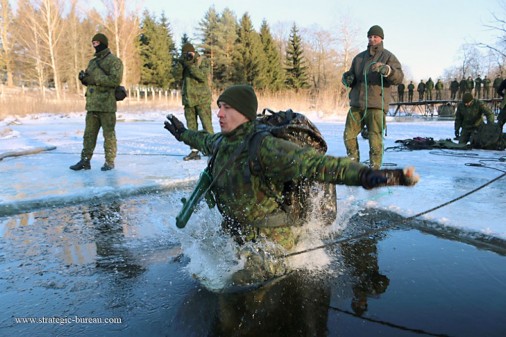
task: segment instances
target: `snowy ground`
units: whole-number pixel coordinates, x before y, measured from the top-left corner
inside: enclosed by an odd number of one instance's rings
[[[92,170],[75,172],[67,168],[79,160],[85,117],[83,113],[60,115],[47,114],[25,117],[10,117],[0,122],[0,171],[1,175],[0,194],[0,216],[22,212],[37,208],[55,206],[104,197],[120,197],[142,193],[146,191],[192,185],[205,165],[205,160],[186,162],[182,159],[189,151],[188,147],[176,141],[163,127],[164,116],[170,112],[183,120],[182,111],[152,111],[138,114],[118,113],[117,135],[118,143],[118,154],[115,171],[103,172],[99,170],[104,161],[101,134],[92,163]],[[407,117],[388,120],[388,130],[385,142],[384,168],[399,168],[413,164],[422,179],[414,188],[395,187],[368,191],[354,187],[338,186],[338,204],[347,207],[352,203],[361,207],[379,207],[394,211],[405,216],[413,216],[457,198],[486,184],[506,171],[505,152],[477,150],[460,151],[438,150],[398,151],[387,148],[399,146],[396,140],[418,137],[432,137],[436,140],[453,137],[453,121]],[[504,222],[506,211],[505,204],[506,178],[503,177],[467,196],[421,216],[450,227],[466,231],[485,234],[506,239],[506,228]],[[328,143],[330,155],[345,156],[345,151],[342,139],[344,124],[343,120],[320,119],[315,112],[307,114],[320,129]],[[57,149],[24,156],[5,156],[39,148],[48,148],[52,146]],[[363,161],[368,159],[368,141],[358,137]],[[4,235],[5,228],[0,224],[0,236]],[[220,130],[214,115],[215,130]],[[177,210],[181,204],[175,204]]]

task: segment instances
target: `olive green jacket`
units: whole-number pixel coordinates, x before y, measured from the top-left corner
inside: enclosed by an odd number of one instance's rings
[[[388,112],[391,97],[390,90],[390,86],[402,83],[404,76],[400,63],[393,53],[383,48],[383,41],[379,45],[373,46],[355,56],[353,60],[350,68],[343,76],[353,74],[354,80],[350,86],[351,90],[349,94],[350,102],[350,106],[362,109],[370,108],[375,109],[383,109]],[[372,64],[379,62],[390,65],[391,71],[387,77],[382,76],[379,72],[374,72],[370,70]]]
[[[179,59],[183,67],[182,74],[182,104],[186,107],[192,107],[200,105],[211,105],[211,91],[209,85],[209,78],[210,70],[209,63],[205,57],[201,57],[198,53],[195,53],[195,57],[191,60]]]
[[[456,113],[455,124],[455,131],[459,131],[462,126],[462,129],[471,130],[475,129],[480,126],[483,122],[483,115],[485,115],[487,120],[487,124],[494,124],[494,115],[492,111],[486,104],[481,101],[477,99],[473,99],[472,103],[469,107],[465,106],[463,102],[460,102],[457,107]]]
[[[95,54],[95,56],[89,62],[86,71],[89,75],[89,83],[86,92],[86,110],[96,112],[117,112],[117,103],[115,97],[115,88],[121,84],[123,73],[123,65],[121,60],[110,52],[109,47]],[[99,63],[100,67],[98,66],[97,62]]]
[[[188,145],[201,151],[206,155],[210,155],[217,151],[211,173],[215,180],[212,190],[221,214],[236,223],[246,226],[279,210],[280,205],[277,200],[282,199],[283,184],[289,181],[307,179],[316,181],[357,186],[361,185],[360,176],[366,167],[347,158],[340,158],[323,155],[308,147],[301,147],[289,141],[269,135],[265,137],[260,146],[258,158],[264,173],[264,180],[260,177],[249,174],[249,153],[248,148],[249,138],[255,131],[255,120],[243,124],[228,134],[218,133],[212,135],[204,132],[188,130],[182,134],[181,139]],[[237,149],[242,147],[241,151],[236,155]]]

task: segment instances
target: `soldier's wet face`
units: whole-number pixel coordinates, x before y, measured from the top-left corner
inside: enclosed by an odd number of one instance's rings
[[[218,102],[219,106],[219,110],[217,116],[219,119],[220,128],[222,133],[228,133],[232,131],[242,124],[248,121],[246,117],[238,111],[226,103],[224,102]]]

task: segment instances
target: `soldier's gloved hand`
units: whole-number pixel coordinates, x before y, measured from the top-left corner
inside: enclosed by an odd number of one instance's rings
[[[459,138],[460,134],[459,135],[459,130],[455,130],[455,138]]]
[[[389,76],[391,71],[391,67],[388,65],[381,62],[377,62],[373,64],[372,63],[371,70],[374,72],[378,72],[382,75],[385,76]]]
[[[171,114],[169,114],[165,117],[169,120],[164,122],[164,128],[168,130],[178,141],[181,141],[181,135],[187,130],[183,123]]]
[[[354,74],[349,72],[344,72],[342,76],[342,84],[347,87],[351,87],[355,78]]]
[[[91,81],[90,75],[85,71],[81,70],[79,73],[78,77],[82,84],[86,86],[90,84],[92,84]]]
[[[365,169],[361,174],[361,182],[362,186],[366,189],[370,189],[379,187],[400,185],[401,186],[412,186],[416,184],[419,180],[419,176],[415,172],[415,167],[408,167],[403,169],[385,169],[379,170]]]

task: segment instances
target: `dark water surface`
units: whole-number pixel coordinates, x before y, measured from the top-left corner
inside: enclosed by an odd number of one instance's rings
[[[237,292],[217,293],[205,289],[184,270],[188,260],[168,226],[167,218],[172,217],[177,210],[167,208],[166,196],[158,195],[50,209],[46,209],[0,218],[0,336],[23,336],[428,336],[506,336],[506,259],[503,247],[476,243],[471,240],[457,240],[447,233],[410,226],[395,228],[359,239],[327,247],[328,254],[334,257],[329,273],[298,271],[258,289]]]

